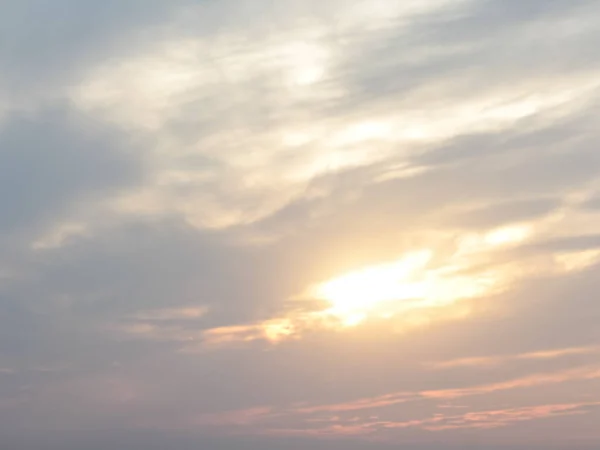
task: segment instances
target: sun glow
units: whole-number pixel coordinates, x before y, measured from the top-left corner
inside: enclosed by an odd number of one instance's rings
[[[398,301],[416,298],[423,294],[423,284],[415,280],[415,274],[425,268],[431,257],[431,251],[421,251],[407,256],[396,262],[370,267],[347,274],[320,285],[315,290],[315,296],[326,300],[331,306],[326,312],[331,315],[337,317],[346,325],[351,326],[361,322],[371,313],[376,310],[385,315],[391,303],[397,304]]]
[[[309,300],[311,306],[304,305],[285,314],[253,324],[213,329],[202,332],[206,345],[224,345],[261,340],[276,343],[298,338],[313,330],[348,330],[368,323],[380,325],[382,321],[389,321],[394,330],[405,330],[447,320],[461,320],[479,311],[472,302],[464,302],[503,292],[526,273],[544,273],[550,266],[541,266],[538,257],[516,265],[503,260],[497,252],[517,246],[536,235],[536,226],[524,223],[455,236],[453,249],[440,249],[433,241],[431,247],[407,252],[388,262],[366,266],[312,285],[294,299],[301,302]],[[555,270],[562,272],[581,269],[598,261],[598,252],[554,255]]]
[[[461,273],[463,266],[456,264],[450,264],[432,267],[432,251],[424,250],[407,255],[395,262],[370,267],[352,272],[316,286],[313,292],[315,297],[325,300],[329,306],[321,312],[322,316],[335,319],[343,326],[349,327],[358,325],[370,318],[389,319],[399,315],[429,308],[436,308],[453,304],[456,300],[477,297],[493,289],[500,280],[492,274],[465,275]]]

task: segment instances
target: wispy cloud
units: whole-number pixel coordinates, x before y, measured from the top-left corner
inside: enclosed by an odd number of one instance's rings
[[[459,429],[485,429],[505,427],[515,423],[567,415],[585,414],[600,406],[600,402],[590,401],[574,403],[562,403],[531,406],[518,406],[495,410],[476,410],[472,407],[462,405],[460,414],[451,414],[440,412],[447,410],[446,405],[437,405],[437,400],[455,400],[513,390],[520,390],[557,384],[600,379],[600,370],[597,366],[554,373],[540,374],[502,382],[457,389],[427,390],[416,392],[401,392],[335,404],[293,406],[288,408],[274,407],[263,407],[209,415],[200,419],[196,424],[204,426],[208,425],[221,428],[236,427],[237,432],[244,434],[266,434],[270,435],[326,437],[331,436],[378,434],[387,430],[416,429],[440,432]],[[398,421],[394,419],[399,407],[407,403],[413,405],[401,410],[408,411],[420,403],[433,404],[436,412],[430,417]]]
[[[333,449],[390,438],[396,447],[413,442],[462,446],[469,430],[491,447],[504,442],[573,445],[566,437],[584,436],[598,446],[596,392],[600,376],[597,293],[600,289],[600,162],[599,3],[595,0],[406,0],[267,1],[263,0],[108,0],[101,2],[24,0],[5,4],[0,15],[0,345],[0,435],[32,436],[50,430],[81,434],[92,443],[60,444],[59,449],[106,447],[92,430],[156,430],[156,435],[194,431],[190,447],[268,449],[295,445],[291,436],[306,437],[306,447],[317,448],[321,438]],[[144,448],[116,439],[107,446]]]
[[[586,347],[559,349],[548,350],[511,355],[506,355],[479,357],[464,358],[427,364],[428,366],[437,369],[444,369],[462,367],[481,367],[494,366],[517,361],[529,361],[557,359],[570,356],[589,355],[595,355],[600,353],[600,347]]]
[[[419,394],[427,398],[439,398],[444,399],[460,398],[468,396],[486,394],[501,391],[539,386],[549,385],[579,380],[588,380],[600,378],[600,367],[597,366],[578,368],[560,372],[537,374],[502,382],[457,389],[448,389],[424,391]]]
[[[575,415],[584,415],[600,407],[600,402],[588,402],[571,404],[548,404],[497,410],[490,410],[476,411],[457,415],[437,414],[428,418],[403,421],[385,420],[342,420],[335,417],[329,420],[324,420],[320,427],[313,427],[307,423],[300,427],[294,428],[288,428],[284,426],[277,428],[258,428],[256,433],[274,436],[293,436],[326,438],[330,437],[359,436],[366,438],[404,430],[416,429],[431,432],[446,432],[465,429],[484,430],[501,428],[524,422]]]

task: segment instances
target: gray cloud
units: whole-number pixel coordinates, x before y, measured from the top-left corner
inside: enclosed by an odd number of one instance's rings
[[[0,126],[0,201],[3,211],[0,221],[0,230],[7,232],[39,227],[50,220],[57,220],[75,201],[83,201],[133,183],[140,177],[141,170],[133,155],[123,149],[124,138],[114,131],[108,130],[91,120],[75,115],[73,111],[62,108],[50,108],[31,117],[15,115]]]
[[[183,2],[169,2],[128,0],[124,2],[103,2],[62,0],[50,3],[40,0],[29,0],[25,2],[14,3],[5,9],[0,22],[0,34],[3,44],[0,50],[0,60],[5,69],[1,78],[4,87],[18,97],[26,94],[28,90],[42,93],[41,89],[58,86],[62,87],[75,80],[96,61],[104,59],[122,51],[124,42],[129,47],[142,44],[136,32],[153,25],[158,25],[180,7]]]

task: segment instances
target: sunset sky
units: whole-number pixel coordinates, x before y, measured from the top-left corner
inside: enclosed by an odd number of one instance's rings
[[[600,0],[0,0],[0,448],[10,450],[459,450],[598,450],[600,441]]]

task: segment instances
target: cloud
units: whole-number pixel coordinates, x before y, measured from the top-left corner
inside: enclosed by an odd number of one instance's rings
[[[453,430],[474,428],[475,429],[485,429],[503,427],[515,423],[532,420],[536,420],[564,415],[573,415],[584,414],[588,412],[589,408],[597,407],[599,403],[585,403],[581,404],[569,404],[547,405],[501,410],[474,412],[462,415],[446,416],[438,416],[434,418],[421,421],[406,422],[383,424],[384,428],[399,428],[419,426],[426,430],[435,431]]]
[[[586,355],[599,353],[600,349],[596,347],[582,347],[580,348],[571,348],[552,350],[534,352],[515,355],[484,357],[478,357],[459,359],[434,363],[432,365],[434,368],[441,369],[470,366],[475,367],[483,367],[494,366],[513,361],[526,360],[538,360],[553,359],[578,355]]]
[[[480,411],[461,415],[451,415],[437,414],[433,417],[425,419],[400,422],[388,421],[380,421],[361,423],[345,422],[335,418],[331,420],[331,425],[319,428],[275,429],[266,431],[266,435],[301,436],[315,436],[320,437],[353,435],[366,437],[379,431],[399,430],[416,428],[431,432],[440,432],[465,429],[484,430],[504,427],[517,423],[571,415],[579,415],[586,414],[598,407],[599,403],[593,403],[541,405],[537,406],[500,410]],[[390,437],[389,441],[394,440]]]
[[[469,388],[461,389],[454,389],[434,391],[427,391],[422,393],[423,396],[431,398],[460,398],[466,396],[482,394],[506,390],[523,388],[548,384],[560,383],[571,380],[585,379],[595,379],[600,376],[600,372],[596,366],[590,368],[576,369],[554,374],[538,374],[514,380]]]
[[[171,2],[168,6],[162,2],[130,0],[123,2],[105,2],[101,4],[63,0],[49,4],[41,0],[31,0],[6,7],[0,22],[0,28],[5,44],[0,52],[0,60],[5,68],[2,78],[2,90],[12,91],[11,96],[15,101],[35,95],[44,98],[53,97],[46,89],[62,88],[76,80],[99,59],[110,58],[115,52],[120,53],[124,41],[133,47],[140,44],[138,33],[152,25],[156,26],[182,6],[183,2]]]
[[[580,436],[597,448],[598,320],[599,219],[598,85],[598,4],[592,1],[372,1],[289,2],[196,0],[93,2],[27,0],[4,8],[0,24],[0,121],[0,431],[7,436],[50,439],[49,448],[308,448],[395,448],[412,444],[420,450],[484,443],[488,448],[564,445],[567,436]],[[396,269],[408,256],[421,251],[429,258],[407,274]],[[97,430],[120,430],[99,437]]]
[[[399,392],[337,404],[321,405],[298,405],[285,408],[269,407],[260,407],[217,414],[203,415],[197,424],[204,427],[209,426],[225,430],[233,428],[242,435],[303,436],[325,437],[351,435],[366,437],[373,435],[384,435],[391,430],[418,429],[435,432],[445,432],[461,429],[490,429],[504,427],[527,421],[576,414],[586,414],[592,412],[599,404],[596,400],[574,403],[541,404],[536,406],[517,406],[501,409],[483,409],[474,405],[457,407],[469,411],[456,414],[442,412],[455,405],[437,404],[432,414],[430,404],[441,399],[452,400],[488,395],[505,391],[529,389],[535,387],[547,387],[552,384],[573,383],[583,380],[594,380],[599,378],[598,367],[582,367],[564,372],[541,374],[490,384],[465,388],[415,392]],[[519,404],[518,397],[504,395],[505,403],[508,398]],[[397,419],[399,413],[410,418],[402,420]],[[425,414],[426,418],[416,418]]]
[[[0,172],[0,200],[5,211],[0,220],[0,230],[4,233],[34,228],[39,232],[41,227],[60,220],[68,211],[79,203],[107,195],[119,189],[137,182],[141,175],[142,167],[124,147],[124,137],[116,130],[112,130],[67,108],[51,107],[31,116],[17,115],[0,125]]]

